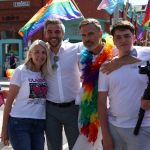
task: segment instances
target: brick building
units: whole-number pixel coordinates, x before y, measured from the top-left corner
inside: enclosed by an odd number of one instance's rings
[[[14,53],[16,56],[18,60],[18,65],[21,63],[24,58],[25,54],[25,49],[22,38],[18,35],[18,32],[21,27],[42,7],[46,4],[48,0],[36,0],[0,0],[0,77],[4,75],[5,69],[4,67],[7,62],[8,58],[10,55],[10,53]],[[103,30],[108,31],[109,31],[110,20],[110,16],[103,10],[101,11],[97,11],[97,6],[99,5],[100,1],[101,0],[94,0],[90,1],[84,0],[74,0],[84,16],[85,17],[91,17],[99,19],[102,25]],[[66,28],[66,34],[65,38],[69,38],[69,40],[73,42],[80,41],[81,39],[79,33],[78,26],[81,19],[76,20],[68,21],[64,21]],[[31,40],[37,39],[37,38],[41,39],[45,38],[43,36],[43,30],[40,30],[33,36]]]
[[[19,35],[18,34],[18,30],[35,14],[39,9],[45,5],[48,0],[38,0],[38,2],[37,4],[37,0],[22,0],[24,1],[16,0],[0,0],[0,39],[20,39]],[[100,2],[100,0],[94,0],[90,1],[84,0],[75,0],[84,17],[90,17],[99,18],[99,19],[102,24],[103,29],[107,31],[109,30],[109,22],[110,18],[108,14],[103,10],[101,11],[97,11],[96,9]],[[80,21],[72,20],[74,21],[65,21],[63,22],[69,26],[69,28],[66,28],[70,31],[68,32],[72,31],[72,27],[74,30],[74,26],[76,25],[78,29],[78,24]],[[42,30],[38,32],[37,33],[33,38],[33,39],[39,37],[39,38],[43,38],[43,35]],[[72,39],[70,40],[78,40],[79,36],[78,38]],[[69,35],[69,39],[73,37]],[[76,23],[77,21],[77,25]]]

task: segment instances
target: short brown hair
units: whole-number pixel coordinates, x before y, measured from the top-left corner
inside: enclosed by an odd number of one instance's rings
[[[114,24],[111,30],[111,34],[114,36],[115,31],[118,30],[124,30],[129,29],[133,35],[135,33],[135,29],[134,25],[130,22],[126,20],[122,20]]]
[[[44,29],[46,32],[47,27],[49,24],[60,25],[61,27],[63,32],[65,33],[65,27],[62,21],[58,19],[54,18],[49,18],[51,19],[47,19],[44,25]]]
[[[86,18],[88,19],[84,19],[84,20],[80,22],[79,26],[79,30],[80,29],[84,26],[91,24],[94,24],[96,28],[100,31],[102,31],[102,28],[98,20],[97,20],[93,18]]]

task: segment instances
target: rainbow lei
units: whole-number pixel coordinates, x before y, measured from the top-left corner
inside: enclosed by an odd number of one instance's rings
[[[85,67],[82,70],[82,77],[83,81],[82,83],[83,93],[81,97],[80,114],[81,133],[81,134],[85,135],[88,139],[88,141],[93,143],[96,141],[98,133],[98,130],[100,126],[100,123],[98,117],[98,109],[97,105],[98,93],[98,83],[99,69],[103,62],[107,60],[107,59],[111,59],[112,55],[112,45],[107,46],[105,45],[103,52],[99,54],[96,58],[94,62],[92,62],[93,57],[91,53],[86,49],[84,49],[81,53],[81,61],[80,59],[81,64]]]

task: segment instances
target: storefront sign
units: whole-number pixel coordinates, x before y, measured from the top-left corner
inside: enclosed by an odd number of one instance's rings
[[[22,1],[18,2],[13,2],[13,7],[29,7],[30,5],[30,1]]]

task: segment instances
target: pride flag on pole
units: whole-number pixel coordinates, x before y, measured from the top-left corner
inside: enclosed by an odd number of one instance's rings
[[[102,0],[98,7],[97,6],[97,10],[99,10],[103,9],[107,11],[110,15],[114,12],[117,5],[120,4],[124,4],[124,0]]]
[[[144,30],[148,30],[150,33],[150,0],[148,2],[148,3],[145,14],[144,18],[142,22],[142,26],[141,26],[139,31],[138,34],[137,39],[140,40],[142,38]]]
[[[82,17],[81,13],[80,13],[71,1],[72,0],[49,0],[46,5],[39,10],[24,26],[20,29],[18,33],[22,36],[25,43],[30,39],[30,37],[44,26],[44,22],[49,18],[57,18],[63,20],[68,20],[80,18]]]
[[[127,15],[131,20],[132,16],[132,12],[133,14],[132,8],[132,4],[130,2],[129,5],[127,12]]]
[[[148,2],[148,3],[145,14],[144,18],[142,22],[143,28],[145,29],[149,29],[150,31],[150,0]]]

